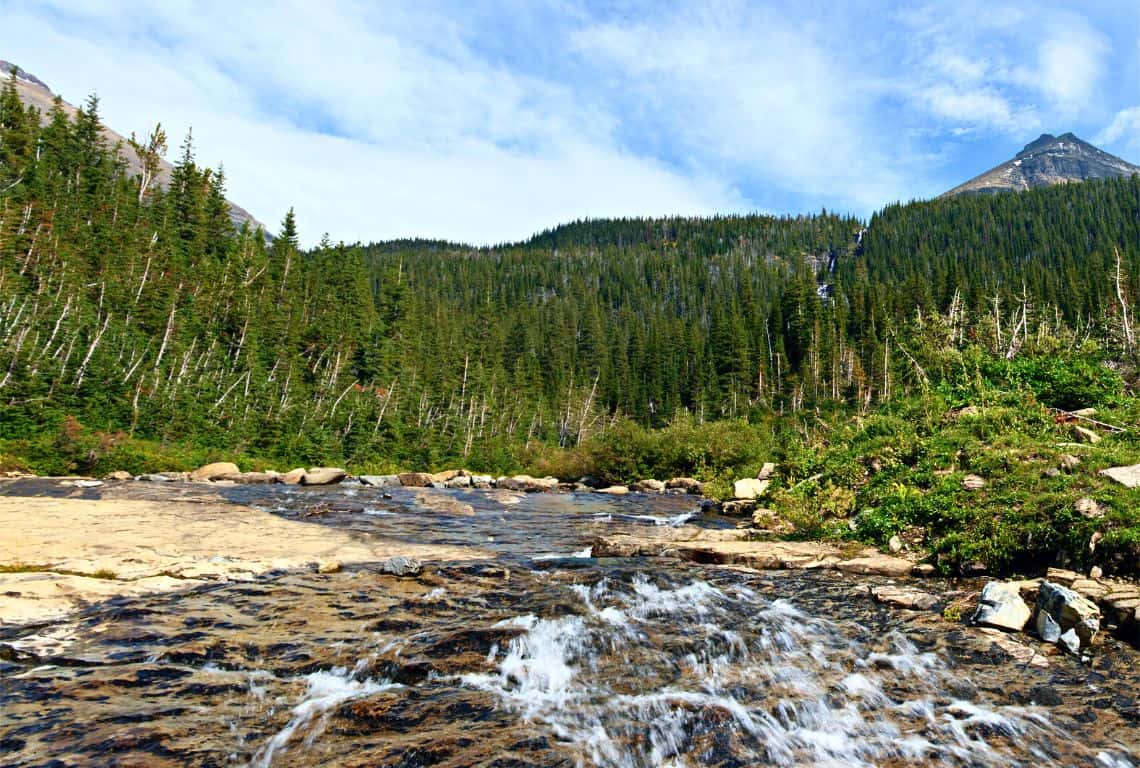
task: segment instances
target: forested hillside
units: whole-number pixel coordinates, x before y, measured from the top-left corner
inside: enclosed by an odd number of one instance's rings
[[[226,211],[223,172],[197,166],[188,136],[166,191],[127,171],[124,157],[133,152],[145,168],[165,149],[160,134],[125,148],[104,145],[95,98],[72,120],[58,107],[46,119],[21,104],[9,82],[0,104],[0,440],[98,431],[104,444],[130,436],[290,461],[430,466],[453,462],[490,470],[514,468],[527,445],[574,445],[624,417],[658,427],[687,412],[697,423],[851,404],[861,408],[930,386],[962,366],[960,351],[970,345],[998,359],[1043,351],[1056,355],[1094,341],[1116,362],[1127,362],[1133,344],[1129,313],[1140,277],[1140,179],[1087,183],[1014,194],[889,206],[869,223],[831,213],[793,217],[746,216],[584,221],[555,228],[522,243],[483,249],[427,240],[348,246],[330,241],[302,253],[291,213],[270,245],[261,232],[233,230]]]

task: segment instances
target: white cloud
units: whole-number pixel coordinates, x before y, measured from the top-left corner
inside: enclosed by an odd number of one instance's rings
[[[1126,108],[1118,112],[1107,126],[1094,137],[1094,142],[1098,144],[1109,145],[1119,144],[1140,152],[1140,105]]]
[[[1105,73],[1107,57],[1111,50],[1106,38],[1085,20],[1074,15],[1051,25],[1049,36],[1037,48],[1037,71],[1032,75],[1038,89],[1063,116],[1070,116],[1087,107],[1097,100],[1101,83]]]
[[[275,229],[286,208],[294,204],[307,241],[315,241],[323,230],[347,240],[419,235],[484,243],[518,239],[559,222],[584,216],[688,213],[746,209],[751,206],[730,184],[695,166],[681,172],[653,158],[629,153],[612,135],[617,118],[556,84],[480,60],[448,21],[428,14],[408,15],[386,8],[382,19],[367,4],[298,4],[268,15],[247,4],[203,7],[164,5],[150,11],[126,11],[115,5],[58,6],[58,16],[16,12],[5,15],[4,52],[74,102],[98,90],[106,122],[121,132],[142,131],[161,119],[176,146],[192,124],[201,164],[225,163],[230,196]]]

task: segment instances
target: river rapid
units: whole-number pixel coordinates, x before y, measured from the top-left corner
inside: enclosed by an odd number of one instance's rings
[[[1085,660],[1049,654],[1045,665],[1017,663],[984,634],[938,615],[883,607],[866,598],[864,588],[891,580],[828,573],[754,572],[668,560],[591,558],[590,544],[598,535],[635,532],[649,526],[730,523],[700,519],[692,496],[514,495],[483,491],[384,491],[345,484],[325,489],[276,486],[218,488],[227,499],[359,536],[459,545],[494,554],[490,559],[431,563],[416,577],[395,577],[367,564],[332,573],[292,572],[172,594],[116,599],[48,625],[0,630],[0,764],[11,766],[647,766],[1136,766],[1140,765],[1140,653],[1109,637]],[[117,490],[90,489],[135,498],[177,498],[200,492],[198,485],[132,483]],[[979,583],[914,582],[949,603]],[[6,487],[7,494],[50,494],[47,484]]]

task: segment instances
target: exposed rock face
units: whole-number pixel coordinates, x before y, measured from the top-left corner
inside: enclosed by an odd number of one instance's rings
[[[1020,631],[1030,619],[1031,611],[1022,598],[1017,585],[1004,582],[993,581],[986,584],[982,591],[976,611],[971,619],[971,623],[1016,631]]]
[[[735,480],[733,488],[734,497],[738,499],[755,499],[764,494],[769,486],[770,481],[751,478]]]
[[[289,485],[295,485],[300,484],[306,473],[305,468],[296,468],[279,476],[278,482]]]
[[[347,474],[344,469],[338,468],[320,467],[322,468],[312,468],[306,471],[301,480],[301,484],[308,486],[335,484],[343,481]]]
[[[996,167],[945,193],[943,197],[965,194],[989,194],[1023,190],[1062,183],[1132,175],[1140,172],[1140,168],[1101,150],[1069,133],[1056,137],[1046,133],[1028,145],[1011,160]]]
[[[190,479],[198,481],[209,481],[221,479],[228,475],[235,475],[240,474],[240,470],[237,465],[231,462],[217,462],[205,465],[195,470],[190,473]]]

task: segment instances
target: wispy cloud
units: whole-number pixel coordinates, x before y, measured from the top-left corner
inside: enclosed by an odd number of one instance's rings
[[[1001,158],[1040,130],[1088,130],[1127,143],[1134,98],[1115,104],[1106,94],[1124,71],[1140,72],[1140,52],[1132,30],[1119,23],[1132,0],[1110,0],[1079,12],[1059,3],[962,0],[899,9],[877,0],[838,5],[815,2],[723,0],[702,4],[632,0],[602,4],[573,0],[465,4],[451,0],[375,4],[361,0],[272,3],[174,2],[133,7],[102,0],[0,1],[0,57],[13,59],[75,102],[98,90],[108,123],[122,132],[142,131],[160,119],[176,138],[193,124],[201,161],[226,164],[232,197],[271,223],[293,204],[311,241],[324,231],[346,240],[418,235],[487,242],[520,238],[559,221],[586,216],[765,210],[796,212],[825,206],[865,213],[892,199],[933,194],[984,169],[974,164],[980,147]]]

